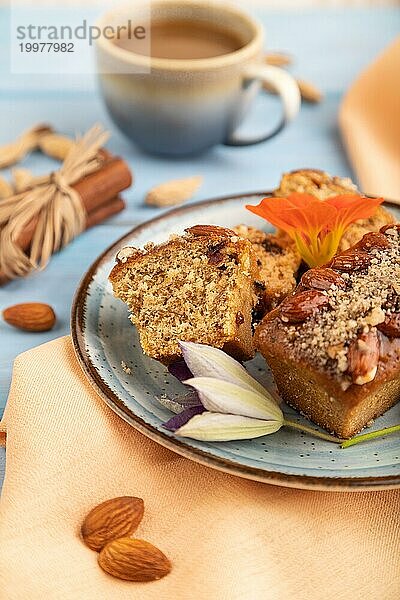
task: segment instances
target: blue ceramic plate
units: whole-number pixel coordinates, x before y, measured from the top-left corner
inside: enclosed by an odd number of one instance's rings
[[[90,382],[105,401],[114,411],[135,428],[160,444],[190,459],[231,474],[269,483],[291,487],[336,490],[362,490],[400,487],[400,438],[395,435],[342,450],[339,446],[287,429],[270,436],[254,440],[217,443],[209,443],[179,438],[161,427],[172,414],[157,402],[156,397],[165,394],[171,397],[181,394],[186,388],[170,375],[165,367],[142,354],[136,331],[130,323],[126,306],[113,297],[108,275],[114,263],[116,252],[125,245],[141,246],[150,241],[158,243],[167,239],[170,234],[183,232],[184,228],[197,224],[211,224],[231,226],[241,223],[260,226],[260,220],[244,209],[247,202],[256,203],[265,193],[218,199],[176,209],[136,228],[113,245],[96,261],[82,281],[76,295],[72,312],[72,334],[77,357]],[[268,384],[271,378],[263,358],[259,356],[246,365],[255,377]],[[400,403],[375,422],[374,427],[380,428],[400,422]],[[287,406],[284,411],[299,422],[307,421]],[[131,370],[131,374],[127,374],[121,366],[122,360]]]

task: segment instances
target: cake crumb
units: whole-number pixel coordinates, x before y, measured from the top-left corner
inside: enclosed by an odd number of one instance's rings
[[[122,360],[121,362],[121,366],[123,370],[126,374],[131,375],[132,371],[130,367]]]

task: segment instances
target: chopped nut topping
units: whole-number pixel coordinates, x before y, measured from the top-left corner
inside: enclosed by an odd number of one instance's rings
[[[390,243],[388,249],[382,244],[368,251],[369,265],[360,271],[357,264],[353,271],[341,272],[341,276],[346,282],[346,289],[334,286],[325,292],[329,301],[329,309],[316,312],[301,324],[287,324],[287,333],[293,344],[294,351],[313,360],[316,365],[322,366],[340,380],[348,378],[348,350],[353,340],[358,338],[358,349],[362,344],[363,336],[369,339],[368,332],[376,332],[376,327],[385,334],[385,324],[397,323],[398,319],[389,319],[391,314],[398,314],[400,303],[395,287],[400,280],[400,228],[392,226],[384,232],[387,239]],[[375,376],[371,367],[370,372],[360,375],[356,382],[360,384],[371,380]],[[387,326],[387,333],[396,331]]]
[[[140,252],[139,250],[133,247],[123,247],[118,253],[116,258],[119,262],[124,263],[131,257]]]

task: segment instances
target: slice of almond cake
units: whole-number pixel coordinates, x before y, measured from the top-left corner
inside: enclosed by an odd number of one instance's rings
[[[130,247],[122,249],[117,256],[117,263],[109,276],[115,295],[127,304],[131,314],[131,320],[138,330],[143,352],[167,365],[181,356],[178,340],[202,343],[223,349],[238,359],[247,360],[253,356],[252,327],[252,313],[258,301],[255,282],[260,278],[256,257],[250,241],[241,238],[232,230],[210,225],[197,225],[186,230],[184,235],[171,237],[169,241],[161,245],[147,244],[143,250]]]

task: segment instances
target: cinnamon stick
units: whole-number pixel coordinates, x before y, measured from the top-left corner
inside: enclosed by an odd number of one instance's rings
[[[122,211],[125,207],[125,201],[119,196],[117,196],[98,206],[87,215],[86,229],[88,229],[99,224],[114,215]],[[0,285],[4,285],[10,281],[0,270]],[[21,246],[24,250],[28,250],[30,242],[26,248]],[[33,232],[33,228],[31,229],[31,236]],[[1,439],[0,444],[1,446]]]
[[[125,207],[125,202],[119,195],[110,201],[98,207],[87,215],[86,229],[88,229],[99,224],[105,220],[118,213],[122,211]]]
[[[130,187],[132,183],[132,175],[126,163],[120,157],[114,157],[109,160],[97,171],[84,178],[72,186],[78,193],[82,200],[83,205],[87,213],[89,213],[98,206],[112,199],[122,191]]]
[[[84,178],[72,186],[78,193],[82,201],[83,206],[88,214],[97,208],[103,205],[117,196],[122,191],[130,186],[132,182],[132,176],[128,167],[124,161],[118,157],[114,157],[109,160],[97,171]],[[18,238],[17,243],[20,248],[25,251],[29,249],[36,226],[37,220],[33,218]]]

